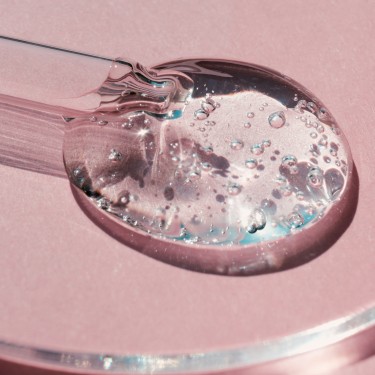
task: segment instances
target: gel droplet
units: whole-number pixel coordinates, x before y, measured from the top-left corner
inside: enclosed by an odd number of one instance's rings
[[[314,168],[310,168],[310,169],[307,176],[307,183],[311,186],[315,188],[320,188],[323,184],[324,180],[323,173],[321,169],[317,167],[312,167]]]
[[[263,140],[262,145],[263,143],[263,146],[267,148],[271,146],[271,141],[269,140]]]
[[[203,120],[207,118],[208,116],[207,112],[204,112],[206,111],[199,109],[201,110],[197,110],[194,114],[194,119],[197,120]]]
[[[201,105],[202,110],[207,113],[208,111],[208,113],[212,112],[215,108],[215,107],[212,103],[205,101],[203,101]]]
[[[295,167],[297,164],[297,158],[293,155],[285,155],[282,159],[282,164],[284,167],[291,168]]]
[[[247,168],[251,169],[255,169],[258,165],[258,163],[256,159],[249,159],[247,160],[246,160],[245,164]]]
[[[268,121],[271,127],[278,129],[284,126],[286,120],[285,115],[283,111],[280,111],[273,113],[269,116]]]
[[[124,229],[123,242],[151,256],[185,268],[214,273],[250,275],[280,270],[311,259],[323,251],[319,245],[329,233],[336,233],[337,220],[326,219],[331,215],[344,215],[348,202],[346,198],[352,179],[353,165],[347,141],[331,115],[320,102],[301,86],[272,71],[249,64],[194,59],[166,64],[166,79],[161,68],[139,82],[147,95],[121,95],[129,73],[113,77],[97,92],[104,107],[67,122],[64,143],[64,159],[67,172],[71,181],[96,210],[100,210],[100,217]],[[123,112],[123,104],[134,96],[135,103]],[[179,87],[173,96],[166,97],[164,92],[173,87]],[[108,122],[109,126],[98,126],[98,121],[91,122],[92,117]],[[132,88],[137,76],[132,74],[128,88]],[[178,79],[172,83],[167,80],[175,75],[170,72],[176,72]],[[138,102],[145,104],[139,111]]]
[[[266,216],[262,209],[255,209],[253,213],[250,217],[249,219],[249,223],[247,228],[247,232],[252,234],[256,232],[265,228],[266,224]]]
[[[253,154],[256,155],[260,155],[264,152],[264,148],[263,144],[255,144],[253,145],[252,145],[250,149]]]
[[[312,113],[316,113],[318,110],[318,106],[313,102],[308,102],[306,105],[307,109],[309,109]]]
[[[242,141],[240,140],[233,140],[230,145],[230,147],[234,150],[238,150],[242,149],[244,145]]]
[[[303,113],[303,109],[306,108],[307,104],[306,100],[299,100],[296,105],[295,108],[296,111],[300,113]]]
[[[235,183],[229,183],[228,187],[227,188],[228,194],[233,195],[231,196],[238,195],[241,191],[241,186],[239,184]]]

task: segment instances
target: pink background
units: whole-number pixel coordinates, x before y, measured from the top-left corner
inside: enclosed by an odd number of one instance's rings
[[[2,202],[0,220],[1,245],[0,270],[0,338],[58,350],[122,353],[196,352],[244,345],[293,333],[351,314],[375,303],[374,284],[374,223],[375,201],[371,194],[374,190],[374,174],[375,58],[375,4],[370,1],[292,1],[233,1],[209,0],[173,1],[26,1],[0,0],[0,34],[112,57],[125,55],[149,65],[182,57],[196,56],[229,58],[261,64],[282,72],[298,81],[315,93],[329,108],[344,131],[350,143],[360,179],[359,203],[353,223],[332,248],[319,258],[301,267],[278,274],[247,278],[235,278],[206,275],[181,270],[146,257],[126,247],[104,233],[87,218],[76,203],[66,180],[0,166]],[[375,358],[338,372],[344,374],[372,374],[375,369]],[[0,374],[21,373],[0,363]]]

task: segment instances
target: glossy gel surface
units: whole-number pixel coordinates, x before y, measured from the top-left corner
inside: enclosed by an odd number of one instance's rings
[[[340,212],[345,212],[353,165],[348,144],[332,116],[319,100],[295,82],[271,70],[249,64],[215,60],[185,60],[167,64],[162,67],[184,73],[178,93],[169,104],[174,110],[163,112],[146,102],[140,102],[127,108],[119,106],[118,93],[125,97],[134,94],[127,84],[122,94],[123,77],[110,86],[106,83],[97,93],[114,99],[111,111],[102,106],[85,118],[78,118],[69,122],[65,136],[64,157],[67,172],[73,184],[84,192],[92,204],[105,213],[106,220],[125,229],[128,237],[134,237],[132,245],[149,255],[177,265],[201,271],[228,274],[255,274],[283,269],[311,259],[327,248],[316,246],[317,237],[325,237],[336,230]]]

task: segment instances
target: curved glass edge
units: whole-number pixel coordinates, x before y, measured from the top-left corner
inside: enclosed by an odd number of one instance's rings
[[[24,346],[0,340],[0,358],[8,360],[50,366],[56,368],[98,373],[167,374],[209,373],[264,365],[272,361],[276,361],[319,350],[353,336],[375,326],[375,306],[350,316],[338,319],[310,329],[275,340],[260,342],[254,345],[224,350],[188,354],[164,355],[118,355],[70,352],[60,352],[39,348]]]

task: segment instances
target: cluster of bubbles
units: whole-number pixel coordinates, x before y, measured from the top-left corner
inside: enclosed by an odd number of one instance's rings
[[[217,108],[221,106],[213,100],[212,95],[213,94],[207,93],[205,97],[201,102],[201,106],[200,109],[196,110],[194,113],[194,119],[197,120],[204,120],[208,118],[210,114],[211,113]]]

